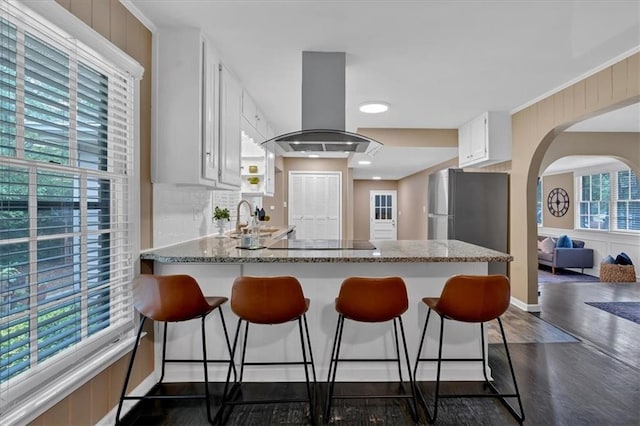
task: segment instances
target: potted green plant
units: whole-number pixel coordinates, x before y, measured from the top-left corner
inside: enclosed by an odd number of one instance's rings
[[[214,209],[213,219],[216,221],[216,225],[218,228],[218,237],[224,237],[224,232],[226,225],[230,220],[230,212],[228,208],[221,208],[217,205]]]
[[[248,183],[250,184],[253,190],[257,190],[258,189],[258,185],[260,181],[260,178],[256,176],[252,176],[247,178]]]

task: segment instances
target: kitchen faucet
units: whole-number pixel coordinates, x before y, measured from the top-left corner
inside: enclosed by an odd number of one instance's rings
[[[250,202],[244,199],[241,199],[237,206],[237,212],[236,219],[237,217],[236,227],[235,229],[237,234],[241,232],[240,212],[240,209],[243,204],[245,204],[248,206],[250,214],[250,218],[254,216],[251,204]]]

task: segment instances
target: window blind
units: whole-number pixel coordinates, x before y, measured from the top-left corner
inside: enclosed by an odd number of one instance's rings
[[[0,417],[15,401],[91,356],[133,328],[130,284],[133,277],[132,185],[135,93],[135,78],[46,21],[5,1],[0,1]]]
[[[615,229],[622,231],[640,231],[640,184],[637,176],[631,169],[619,171],[616,174],[617,181],[614,187],[613,199],[615,200]]]
[[[579,227],[583,229],[590,229],[609,230],[611,190],[610,177],[610,173],[600,173],[580,177],[580,194]]]

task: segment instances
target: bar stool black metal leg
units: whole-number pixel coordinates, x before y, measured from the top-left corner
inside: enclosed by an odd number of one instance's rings
[[[305,343],[305,338],[303,330],[302,319],[298,317],[298,324],[302,354],[306,385],[308,398],[309,402],[311,423],[315,425],[315,414],[314,399],[312,393],[312,388],[310,382],[310,377],[308,369],[308,363],[306,354]]]
[[[158,383],[162,383],[165,374],[166,354],[166,343],[167,337],[168,323],[166,322],[165,321],[164,325],[162,353],[161,374]]]
[[[227,328],[222,309],[222,305],[217,308],[218,309],[220,316],[220,318],[223,329],[225,340],[227,347],[229,355],[231,356],[231,346]],[[235,365],[235,363],[232,363],[233,369],[234,379],[234,383],[237,382],[237,373]]]
[[[440,333],[438,355],[436,381],[435,397],[433,416],[429,423],[434,423],[437,417],[438,405],[439,393],[441,372],[442,358],[442,351],[444,336],[444,318],[440,316]]]
[[[415,386],[414,379],[411,373],[411,365],[408,352],[406,341],[406,336],[404,330],[402,319],[401,317],[397,317],[400,327],[402,339],[404,349],[405,359],[408,371],[410,387],[410,391],[412,396],[412,401],[413,405],[412,414],[413,419],[416,423],[418,420],[418,413],[416,397],[415,392]],[[398,355],[398,360],[400,360],[399,353]]]
[[[233,344],[231,348],[230,360],[226,378],[225,385],[223,392],[222,400],[217,417],[221,417],[221,422],[224,423],[225,421],[224,413],[228,397],[228,394],[230,394],[229,385],[232,369],[235,370],[235,354],[242,324],[242,320],[238,318]],[[242,372],[237,383],[239,384],[242,380]]]
[[[315,365],[312,353],[311,346],[310,335],[309,333],[306,315],[305,313],[302,317],[303,317],[304,324],[307,340],[307,342],[309,350],[310,359],[314,384],[314,387],[317,382],[317,379],[316,374]]]
[[[398,334],[397,329],[396,318],[394,318],[392,322],[393,322],[393,329],[395,342],[396,356],[398,363],[398,367],[400,386],[402,391],[404,391],[404,384],[401,365],[400,359],[401,361],[399,347]]]
[[[332,353],[329,368],[327,383],[328,386],[326,404],[325,403],[324,421],[325,423],[329,421],[330,411],[332,403],[337,367],[344,323],[344,316],[339,315],[334,338],[334,343],[332,349]]]
[[[506,335],[504,331],[503,325],[501,319],[498,317],[497,319],[499,324],[502,336],[504,348],[506,353],[510,371],[513,382],[515,392],[514,394],[506,395],[501,396],[501,400],[505,406],[517,420],[521,423],[523,422],[525,417],[520,394],[517,384],[514,370],[507,343]],[[513,406],[506,401],[505,397],[516,397],[519,405],[520,413],[517,413]],[[499,393],[493,384],[490,383],[490,386],[495,393]]]
[[[424,341],[428,327],[430,316],[432,311],[429,307],[427,314],[424,325],[418,349],[416,360],[413,373],[415,388],[418,397],[420,398],[422,406],[424,407],[426,413],[427,419],[429,423],[433,423],[433,419],[428,408],[427,403],[422,392],[417,383],[417,371],[419,362],[422,360],[421,355],[422,350],[424,343]]]
[[[485,348],[484,327],[484,323],[482,322],[480,323],[481,339],[481,346],[482,362],[482,366],[483,376],[487,385],[490,385],[490,381],[488,378],[487,374],[488,362]]]
[[[211,406],[209,386],[208,373],[208,365],[206,351],[206,336],[205,323],[206,315],[201,318],[202,343],[203,357],[204,379],[205,395],[207,418],[209,423],[213,424],[214,422],[211,415]]]
[[[123,386],[119,403],[116,415],[116,425],[120,424],[120,416],[122,408],[126,393],[126,391],[130,378],[133,366],[139,343],[146,317],[142,316],[142,319],[140,323],[139,328],[134,345],[128,367]]]
[[[245,362],[246,354],[246,350],[248,335],[249,322],[245,320],[245,328],[242,352],[241,357],[240,381],[241,382],[243,381],[243,377]]]

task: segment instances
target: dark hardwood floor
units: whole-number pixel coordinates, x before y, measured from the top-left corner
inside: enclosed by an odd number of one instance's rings
[[[535,315],[511,307],[503,318],[525,410],[525,425],[640,425],[640,325],[587,305],[584,301],[640,301],[640,284],[586,283],[541,284],[540,303],[543,311]],[[414,425],[406,400],[336,400],[328,424],[337,425]],[[203,401],[165,401],[140,402],[124,419],[124,425],[199,425],[207,423]],[[487,398],[466,400],[450,399],[441,401],[437,425],[507,425],[518,424],[498,401]],[[308,406],[304,404],[236,406],[226,421],[231,425],[307,424],[309,420]],[[242,393],[255,396],[286,395],[304,396],[304,385],[295,383],[255,383],[246,387]],[[503,348],[495,342],[495,329],[490,326],[490,365],[498,386],[503,383],[508,370]],[[379,392],[398,385],[374,383],[336,384],[336,393],[354,386],[365,392]],[[478,383],[449,382],[445,384],[444,392],[453,393],[478,389]],[[432,401],[433,382],[419,383],[428,401]],[[188,392],[190,387],[200,384],[173,384],[164,386],[172,392],[181,388]],[[320,383],[317,412],[322,413],[324,386]],[[216,410],[221,390],[219,384],[211,384],[211,390],[215,396]],[[427,424],[425,415],[421,412],[418,424]],[[319,414],[317,423],[323,422]]]

